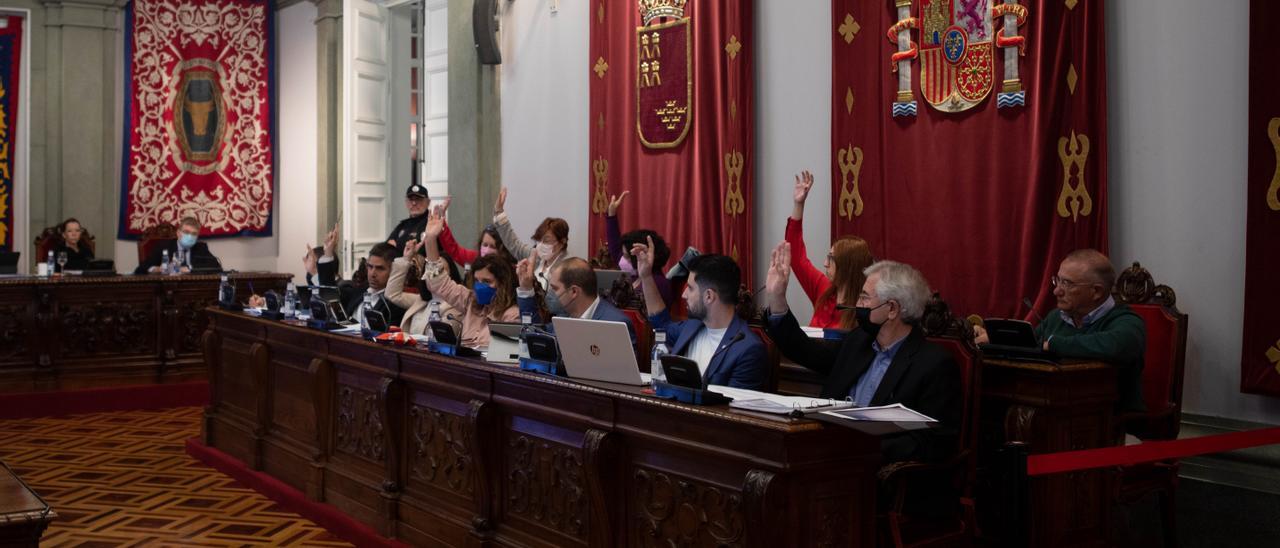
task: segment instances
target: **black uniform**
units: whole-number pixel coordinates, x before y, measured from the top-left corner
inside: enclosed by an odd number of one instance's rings
[[[393,241],[395,247],[399,250],[403,250],[406,243],[410,240],[417,240],[421,242],[423,233],[430,216],[427,213],[414,217],[407,218],[399,222],[392,230],[386,241]]]
[[[67,261],[64,268],[68,270],[83,270],[87,269],[90,261],[94,260],[94,256],[93,252],[87,245],[82,243],[77,250],[72,249],[64,243],[59,243],[53,249],[56,258],[59,253],[66,253]]]

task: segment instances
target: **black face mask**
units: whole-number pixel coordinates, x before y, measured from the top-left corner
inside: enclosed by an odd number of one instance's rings
[[[871,322],[871,312],[890,303],[892,301],[887,301],[875,307],[855,307],[855,317],[858,323],[857,327],[872,337],[876,337],[883,324],[876,324]]]

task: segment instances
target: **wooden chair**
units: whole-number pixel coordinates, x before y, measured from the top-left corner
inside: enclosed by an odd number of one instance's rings
[[[35,247],[35,253],[34,257],[39,261],[43,261],[47,257],[47,253],[63,243],[63,238],[60,229],[60,224],[55,226],[47,227],[35,239],[33,243]],[[94,236],[86,229],[82,225],[81,245],[85,245],[96,257],[96,242]]]
[[[161,245],[165,245],[168,241],[177,239],[177,227],[169,223],[163,223],[146,229],[143,233],[137,245],[139,263],[145,262],[149,256],[152,249],[156,246]]]
[[[887,506],[878,513],[883,528],[881,536],[895,547],[967,544],[977,535],[977,528],[973,493],[976,480],[976,468],[982,362],[981,353],[973,341],[973,330],[970,324],[953,316],[945,302],[935,295],[927,306],[921,325],[930,341],[945,347],[953,356],[961,372],[962,414],[956,454],[946,461],[935,463],[908,461],[892,463],[882,467],[878,474],[882,490],[888,493]],[[930,478],[946,478],[959,496],[959,514],[942,519],[913,516],[907,511],[908,501],[912,496],[908,485],[927,483]]]
[[[628,316],[636,336],[635,350],[641,370],[649,372],[650,355],[654,342],[654,334],[647,317],[645,305],[642,295],[634,289],[629,281],[624,278],[615,280],[612,286],[608,288],[598,288],[601,298],[608,301]]]
[[[1177,309],[1175,292],[1167,285],[1157,285],[1148,271],[1137,262],[1119,275],[1113,293],[1116,300],[1126,304],[1145,321],[1146,343],[1142,376],[1143,395],[1146,411],[1121,414],[1116,422],[1121,431],[1116,432],[1118,440],[1127,431],[1144,440],[1177,440],[1180,427],[1188,317]],[[1158,493],[1162,513],[1165,544],[1170,547],[1176,545],[1176,490],[1178,479],[1179,461],[1173,459],[1153,463],[1119,467],[1116,498],[1121,504],[1130,504],[1153,492]]]

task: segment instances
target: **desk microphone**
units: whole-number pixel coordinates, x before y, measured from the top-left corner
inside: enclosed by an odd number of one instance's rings
[[[1036,312],[1032,302],[1029,298],[1024,297],[1022,300],[1022,303],[1029,308],[1030,313],[1035,320],[1037,325],[1043,322],[1043,318]]]

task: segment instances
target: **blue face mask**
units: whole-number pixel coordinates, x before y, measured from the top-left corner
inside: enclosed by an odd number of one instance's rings
[[[178,240],[178,244],[184,249],[190,250],[197,242],[198,237],[195,235],[185,233],[181,234]]]
[[[490,304],[495,296],[497,291],[494,287],[484,282],[476,281],[473,287],[476,303],[481,306],[486,306]]]

